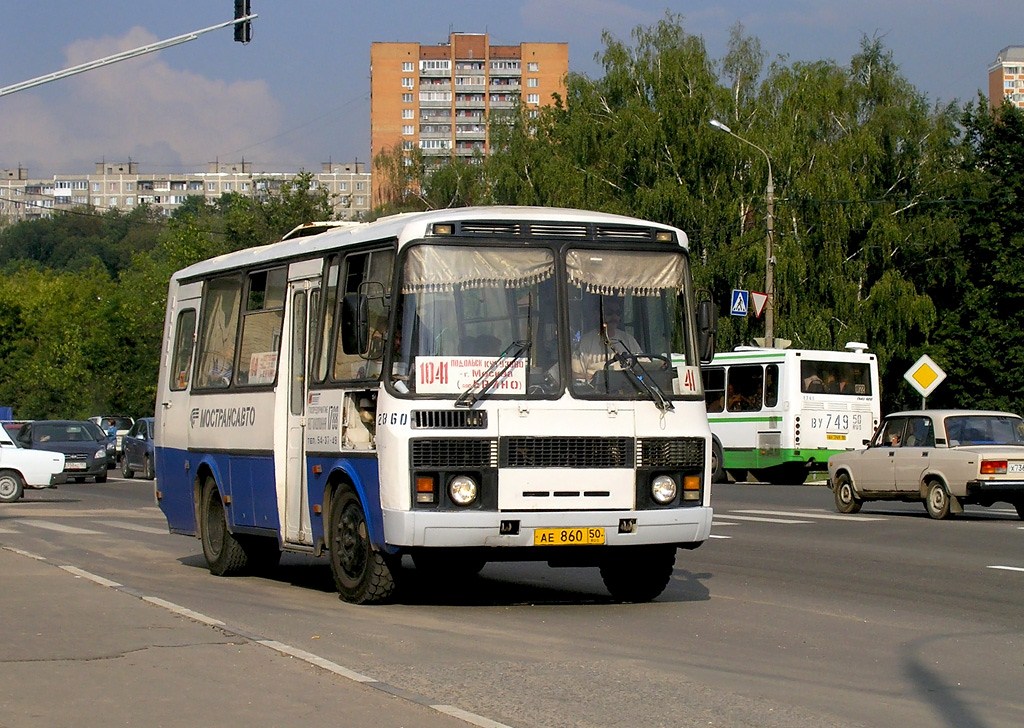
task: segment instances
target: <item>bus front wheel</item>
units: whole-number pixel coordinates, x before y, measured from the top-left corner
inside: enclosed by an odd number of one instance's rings
[[[624,602],[649,602],[661,594],[670,580],[676,557],[676,547],[671,545],[622,547],[611,552],[600,563],[600,573],[605,586],[614,599]]]
[[[218,576],[229,576],[243,572],[248,564],[247,554],[233,534],[228,529],[222,498],[216,483],[211,476],[205,480],[202,495],[200,523],[202,549],[211,573]]]
[[[364,509],[356,493],[346,485],[337,491],[332,500],[329,528],[329,551],[332,574],[341,599],[349,603],[364,604],[384,602],[391,597],[395,589],[395,579],[388,561],[383,554],[373,549],[369,536]]]

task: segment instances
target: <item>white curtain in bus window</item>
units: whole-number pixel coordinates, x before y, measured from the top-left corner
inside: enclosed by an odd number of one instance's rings
[[[196,309],[186,309],[179,313],[175,331],[175,344],[170,373],[170,389],[175,390],[183,390],[188,386],[189,374],[191,368],[195,337]]]
[[[566,257],[567,270],[570,283],[591,293],[610,296],[657,296],[668,290],[679,292],[683,289],[686,269],[683,256],[677,253],[665,253],[632,251],[628,252],[584,250],[570,250]]]
[[[199,388],[216,388],[229,386],[232,376],[240,303],[242,279],[238,275],[210,280],[205,285],[203,305],[203,320],[199,362],[196,374],[195,386]]]
[[[550,278],[554,270],[554,262],[549,250],[500,248],[478,249],[432,246],[417,246],[410,250],[405,266],[402,294],[451,291],[457,288],[481,288],[485,287],[522,288],[534,285]]]
[[[273,384],[276,378],[281,339],[287,273],[285,267],[270,270],[251,273],[248,278],[246,302],[242,324],[242,335],[239,355],[240,369],[236,376],[236,384],[263,385]]]

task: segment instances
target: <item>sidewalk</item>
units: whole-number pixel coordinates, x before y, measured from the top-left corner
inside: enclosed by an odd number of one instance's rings
[[[395,697],[393,688],[331,671],[332,662],[321,668],[240,634],[175,613],[171,605],[148,602],[124,587],[100,584],[88,575],[0,547],[0,717],[0,728],[121,726],[166,727],[215,725],[219,728],[292,725],[413,726],[428,728],[464,728],[468,725],[497,725],[473,715],[463,721],[426,704],[415,696]]]

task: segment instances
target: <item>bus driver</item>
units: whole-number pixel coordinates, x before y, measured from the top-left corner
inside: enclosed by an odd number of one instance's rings
[[[582,336],[577,354],[574,358],[574,377],[590,380],[596,372],[601,371],[621,354],[638,354],[643,350],[632,335],[620,328],[623,315],[623,302],[622,298],[601,296],[598,300],[598,326]],[[620,364],[613,367],[622,368]]]

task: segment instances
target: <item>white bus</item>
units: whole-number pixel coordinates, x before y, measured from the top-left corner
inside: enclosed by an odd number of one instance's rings
[[[833,351],[739,347],[734,351],[716,354],[712,362],[702,370],[706,406],[713,436],[712,479],[722,483],[728,474],[739,480],[746,480],[750,472],[757,480],[780,484],[802,484],[811,470],[824,470],[829,456],[843,450],[862,447],[880,422],[880,397],[877,358],[865,350],[867,345],[851,341],[843,352]]]
[[[391,598],[406,554],[416,567],[443,577],[472,575],[491,560],[541,560],[557,566],[597,566],[611,595],[625,601],[652,600],[670,579],[678,548],[696,548],[710,536],[710,440],[697,352],[713,351],[713,326],[702,303],[698,334],[685,233],[675,228],[621,216],[559,209],[497,207],[453,209],[403,215],[323,231],[301,227],[294,238],[201,262],[174,274],[170,283],[158,393],[156,497],[172,532],[198,537],[210,570],[219,576],[276,564],[282,550],[327,556],[342,599],[361,604]]]

